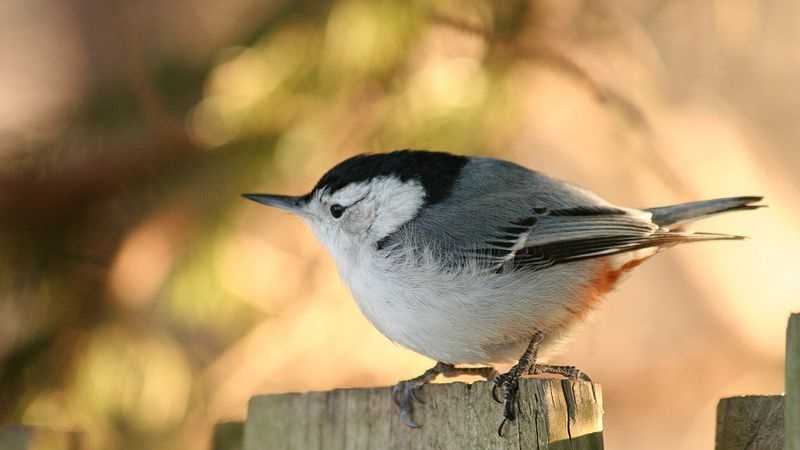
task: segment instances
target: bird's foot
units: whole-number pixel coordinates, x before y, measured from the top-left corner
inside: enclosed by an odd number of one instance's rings
[[[550,374],[559,375],[574,381],[584,381],[591,382],[592,380],[590,376],[576,367],[574,366],[553,365],[541,364],[534,364],[530,369],[528,373],[533,375],[540,374]]]
[[[415,422],[412,417],[414,402],[425,403],[418,395],[417,392],[427,381],[421,381],[416,378],[414,379],[402,381],[393,387],[392,392],[392,398],[394,403],[397,407],[401,421],[410,428],[418,428],[420,425]]]
[[[513,369],[507,373],[496,376],[493,380],[492,394],[493,398],[496,402],[504,404],[504,418],[497,433],[502,436],[503,429],[507,421],[515,421],[517,414],[517,410],[519,407],[519,380],[521,377]],[[575,381],[592,381],[589,375],[574,366],[567,366],[540,364],[533,364],[528,370],[527,374],[551,374],[560,375],[568,379]],[[504,392],[502,400],[498,394],[500,387]]]
[[[522,375],[529,372],[534,365],[539,345],[543,340],[543,334],[540,332],[535,333],[526,350],[518,362],[507,373],[496,376],[493,380],[492,396],[496,402],[504,404],[503,419],[498,428],[498,435],[502,437],[504,428],[507,422],[516,420],[519,407],[519,380]],[[499,387],[503,389],[503,399],[501,400],[498,394]]]
[[[504,428],[508,421],[515,421],[517,417],[517,412],[519,405],[519,379],[521,376],[521,371],[514,370],[517,366],[508,372],[499,375],[493,379],[492,396],[495,401],[504,405],[503,414],[503,419],[498,429],[498,435],[502,437]],[[502,400],[497,392],[500,387],[503,392]]]
[[[412,428],[416,428],[421,427],[412,417],[414,402],[425,403],[419,394],[421,388],[435,379],[438,375],[442,375],[446,377],[454,377],[462,375],[480,376],[490,380],[495,378],[498,374],[493,367],[468,367],[462,368],[456,367],[450,364],[438,362],[433,368],[429,369],[421,375],[415,378],[399,382],[392,390],[392,398],[394,403],[398,409],[401,421],[406,425]]]

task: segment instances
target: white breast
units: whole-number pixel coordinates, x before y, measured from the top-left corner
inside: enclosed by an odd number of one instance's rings
[[[514,361],[521,355],[535,330],[542,330],[547,337],[544,347],[555,342],[576,318],[569,305],[581,300],[598,262],[584,261],[535,272],[514,272],[506,274],[487,273],[475,267],[453,272],[443,272],[432,256],[420,258],[387,257],[369,248],[359,254],[348,257],[349,261],[337,261],[343,277],[348,284],[362,312],[389,339],[438,361],[456,364],[500,363]]]

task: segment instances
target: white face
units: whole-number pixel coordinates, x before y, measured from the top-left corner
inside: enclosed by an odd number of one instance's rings
[[[331,194],[325,189],[316,192],[302,209],[300,215],[305,218],[317,236],[337,258],[344,253],[351,253],[367,246],[371,246],[416,216],[424,201],[425,191],[418,182],[411,180],[403,182],[393,176],[385,176],[358,183],[352,183]]]

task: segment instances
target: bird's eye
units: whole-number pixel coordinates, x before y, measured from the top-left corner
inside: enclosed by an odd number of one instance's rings
[[[341,217],[345,211],[345,207],[341,205],[337,204],[333,204],[330,208],[330,212],[332,216],[332,217],[337,219]]]

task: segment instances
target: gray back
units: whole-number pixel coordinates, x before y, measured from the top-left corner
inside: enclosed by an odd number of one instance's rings
[[[412,232],[416,239],[434,247],[454,247],[466,249],[478,247],[490,236],[497,233],[499,228],[533,215],[535,208],[559,209],[583,206],[612,206],[607,202],[587,191],[510,162],[487,158],[471,158],[464,168],[450,196],[442,201],[422,210],[418,216],[403,227],[399,233]]]

